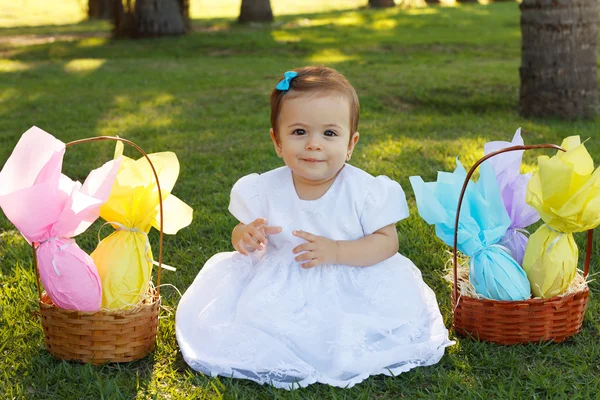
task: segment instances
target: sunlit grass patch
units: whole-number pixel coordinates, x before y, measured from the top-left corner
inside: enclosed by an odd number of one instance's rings
[[[23,62],[8,60],[4,59],[0,59],[0,73],[13,72],[21,71],[25,71],[31,68],[31,65]],[[4,95],[0,94],[0,102],[3,96]]]
[[[64,68],[66,72],[73,73],[89,73],[94,71],[101,67],[106,61],[105,59],[77,59],[69,61],[65,64]]]
[[[86,18],[87,8],[87,1],[81,0],[65,0],[55,1],[33,0],[0,0],[0,27],[32,26],[41,25],[57,25],[75,23],[82,21]]]

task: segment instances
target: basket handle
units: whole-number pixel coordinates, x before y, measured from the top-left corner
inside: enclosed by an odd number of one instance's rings
[[[158,175],[153,164],[147,154],[147,153],[134,143],[126,139],[110,136],[97,136],[99,137],[86,138],[69,142],[65,144],[65,147],[69,147],[75,145],[89,142],[109,140],[122,142],[131,146],[138,150],[148,161],[156,180],[159,198],[160,222],[160,227],[158,263],[157,283],[156,288],[157,292],[156,296],[160,298],[160,287],[162,264],[163,242],[163,203],[162,194],[158,177]],[[36,275],[37,288],[40,301],[42,300],[42,296],[40,282],[40,278],[38,268],[35,243],[32,243],[33,257],[34,264]]]
[[[559,146],[554,144],[542,144],[538,145],[520,145],[508,147],[488,154],[483,157],[476,162],[469,171],[465,179],[459,198],[456,215],[454,231],[453,256],[453,277],[454,281],[453,292],[453,297],[454,301],[458,301],[458,288],[457,265],[457,250],[458,230],[459,220],[462,203],[466,189],[471,177],[479,165],[490,158],[502,153],[514,151],[547,148],[556,149],[565,152],[566,150]],[[589,230],[584,271],[584,277],[587,277],[591,258],[593,235],[593,230]]]

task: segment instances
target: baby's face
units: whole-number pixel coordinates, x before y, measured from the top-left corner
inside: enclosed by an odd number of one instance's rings
[[[346,99],[337,94],[325,94],[321,95],[303,95],[284,100],[282,104],[278,122],[279,142],[274,140],[276,151],[286,164],[298,178],[316,183],[328,181],[335,177],[351,154],[358,139],[358,133],[350,132],[350,105]],[[354,140],[350,140],[352,134]]]

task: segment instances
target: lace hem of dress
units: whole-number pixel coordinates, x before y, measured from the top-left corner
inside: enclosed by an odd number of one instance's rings
[[[231,368],[227,371],[221,368],[215,367],[209,368],[199,362],[191,360],[185,360],[193,369],[209,377],[213,377],[220,376],[224,377],[250,380],[262,385],[270,385],[279,389],[292,390],[306,387],[315,383],[320,383],[342,388],[350,388],[360,383],[369,377],[382,374],[393,377],[417,367],[428,366],[438,363],[444,353],[445,348],[455,343],[454,341],[448,340],[439,345],[430,358],[426,360],[403,361],[375,371],[352,375],[342,379],[335,379],[317,374],[313,374],[302,377],[293,374],[300,371],[287,370],[255,372],[238,368]]]

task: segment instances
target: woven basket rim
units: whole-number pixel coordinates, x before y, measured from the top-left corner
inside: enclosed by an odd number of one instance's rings
[[[498,300],[486,298],[473,297],[466,294],[459,294],[459,299],[468,299],[471,301],[475,301],[493,303],[503,303],[507,305],[524,305],[539,304],[557,302],[561,302],[569,299],[572,297],[590,292],[587,282],[585,284],[585,288],[581,290],[564,295],[556,295],[550,298],[532,298],[524,300]]]
[[[156,289],[148,289],[152,291],[151,296],[148,296],[144,301],[129,309],[116,309],[112,310],[108,309],[101,309],[95,312],[76,310],[71,310],[62,308],[55,305],[45,291],[42,292],[42,296],[38,301],[40,308],[49,309],[54,309],[64,313],[75,314],[83,316],[104,315],[126,315],[133,314],[141,310],[152,307],[157,303],[161,304],[161,296],[157,294]]]

